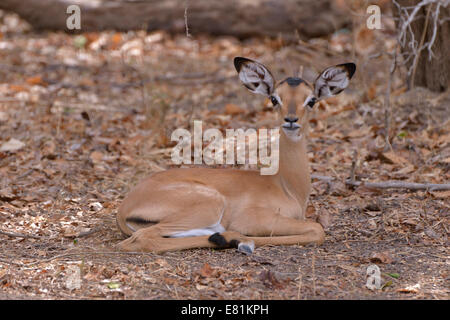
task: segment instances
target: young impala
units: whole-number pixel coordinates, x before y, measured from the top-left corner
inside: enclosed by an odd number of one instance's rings
[[[233,247],[246,254],[253,253],[254,247],[268,244],[279,245],[321,243],[325,240],[322,226],[315,222],[304,220],[307,203],[310,191],[310,175],[307,154],[308,113],[317,101],[336,95],[346,88],[356,69],[355,63],[348,63],[330,67],[321,72],[312,86],[299,77],[289,77],[276,84],[273,74],[263,65],[247,58],[235,57],[234,64],[244,86],[252,92],[264,95],[270,99],[280,119],[279,170],[275,175],[260,175],[259,171],[252,171],[233,169],[219,169],[197,168],[173,169],[153,174],[139,184],[127,195],[118,211],[117,222],[121,231],[130,237],[119,244],[120,249],[128,251],[149,251],[158,252],[197,248],[226,248]]]

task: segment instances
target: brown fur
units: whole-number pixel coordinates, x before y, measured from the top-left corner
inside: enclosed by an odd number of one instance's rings
[[[308,127],[308,109],[302,105],[307,96],[313,91],[305,82],[294,88],[284,82],[277,90],[283,101],[283,106],[278,110],[280,122],[287,116],[295,116],[299,118],[298,124],[302,124],[303,138],[297,142],[291,141],[280,129],[280,157],[278,174],[271,176],[265,176],[256,171],[247,171],[232,169],[210,169],[204,168],[174,169],[154,174],[143,181],[130,192],[119,209],[117,219],[119,227],[129,238],[120,243],[119,248],[128,251],[153,251],[158,252],[203,247],[216,247],[208,240],[209,236],[200,236],[181,238],[167,238],[175,232],[208,227],[216,223],[221,219],[221,225],[227,230],[222,234],[227,240],[254,241],[256,246],[271,244],[294,244],[321,243],[325,240],[322,227],[317,223],[303,220],[310,191],[310,180],[309,167],[306,152],[306,138]],[[126,224],[128,218],[137,218],[158,223],[149,225],[137,223],[132,226],[138,229],[135,233]]]

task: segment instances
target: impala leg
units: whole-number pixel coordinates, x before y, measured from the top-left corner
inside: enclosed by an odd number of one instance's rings
[[[239,224],[232,224],[229,229],[246,235],[248,239],[254,241],[257,247],[267,244],[280,245],[300,244],[302,245],[312,243],[320,244],[323,243],[325,236],[322,226],[318,223],[310,221],[303,221],[292,218],[282,216],[278,214],[268,213],[263,210],[247,212],[248,219],[242,219]],[[251,222],[258,221],[257,224]]]
[[[181,238],[164,238],[156,228],[152,226],[147,228],[141,229],[133,233],[133,235],[127,239],[118,244],[118,248],[124,251],[135,252],[151,252],[160,253],[170,251],[184,250],[183,249],[215,247],[215,244],[208,241],[208,236],[200,236]]]
[[[227,241],[236,240],[243,241],[241,234],[234,232],[228,233],[222,231],[226,230],[220,225],[223,213],[223,202],[219,199],[209,197],[205,201],[193,203],[189,203],[184,207],[177,208],[178,214],[174,214],[166,216],[159,222],[153,225],[136,230],[130,237],[119,244],[120,249],[126,251],[132,251],[159,252],[180,250],[194,248],[216,248],[219,244],[209,241],[209,238],[213,233],[220,232],[226,237]]]
[[[210,235],[179,238],[170,238],[162,236],[162,230],[165,232],[171,231],[165,226],[155,226],[141,229],[133,233],[133,235],[127,239],[118,244],[120,250],[131,252],[153,252],[157,253],[197,248],[217,248],[221,246],[214,242],[210,241]],[[236,232],[224,232],[220,234],[225,238],[227,243],[228,243],[234,240],[240,243],[245,243],[245,237]]]
[[[271,236],[263,237],[246,237],[250,240],[254,242],[256,247],[260,247],[266,245],[305,245],[309,244],[314,243],[319,245],[323,243],[324,239],[319,237],[315,237],[310,235],[295,235],[291,236],[275,236],[269,237]]]
[[[122,215],[117,219],[123,221],[122,225],[126,223],[128,219],[135,221],[141,219],[144,221],[158,221],[151,225],[140,224],[143,226],[138,229],[133,230],[130,237],[119,244],[120,249],[126,251],[154,251],[159,252],[185,249],[197,247],[215,247],[208,242],[208,236],[215,232],[224,230],[220,225],[224,208],[223,198],[214,191],[207,188],[202,187],[203,194],[196,194],[194,199],[193,195],[186,190],[176,197],[176,202],[172,197],[170,200],[160,201],[158,206],[150,207],[129,212],[118,212]]]

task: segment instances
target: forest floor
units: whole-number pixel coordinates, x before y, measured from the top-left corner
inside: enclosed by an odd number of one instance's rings
[[[307,42],[284,43],[280,40],[253,39],[241,42],[233,38],[170,36],[160,32],[92,33],[78,36],[54,32],[32,32],[13,16],[2,14],[0,40],[0,299],[426,299],[449,299],[449,191],[393,189],[384,190],[347,186],[344,181],[353,174],[356,181],[378,181],[395,180],[424,183],[448,183],[450,160],[450,96],[417,88],[407,91],[400,77],[406,72],[400,65],[393,76],[388,131],[385,125],[385,99],[391,59],[381,52],[390,52],[396,43],[393,33],[386,31],[374,33],[340,31],[326,39],[313,39]],[[277,79],[292,74],[292,66],[304,65],[304,78],[312,81],[319,70],[333,64],[355,60],[358,68],[349,88],[339,96],[316,108],[312,114],[308,149],[312,173],[333,180],[313,179],[308,214],[309,219],[321,218],[326,226],[326,240],[322,246],[268,246],[256,249],[253,255],[247,256],[233,250],[199,249],[161,254],[119,252],[115,246],[124,238],[116,226],[115,217],[119,205],[130,188],[148,174],[172,167],[170,133],[177,128],[190,129],[193,120],[203,120],[203,128],[259,128],[275,122],[275,116],[264,97],[251,95],[238,81],[232,62],[235,55],[256,59],[271,67]],[[380,268],[382,289],[368,290],[366,269],[374,264]],[[391,145],[384,145],[387,131]]]

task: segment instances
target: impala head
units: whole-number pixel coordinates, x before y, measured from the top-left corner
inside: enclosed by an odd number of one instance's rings
[[[308,82],[297,76],[293,77],[289,77],[277,83],[269,69],[260,63],[243,57],[235,57],[234,64],[240,79],[246,88],[252,92],[266,96],[270,99],[275,110],[279,113],[282,132],[292,141],[296,142],[301,140],[305,133],[308,123],[308,116],[309,112],[313,107],[319,101],[338,94],[346,88],[356,69],[356,65],[352,63],[347,63],[329,67],[322,71],[317,78],[312,86]]]

